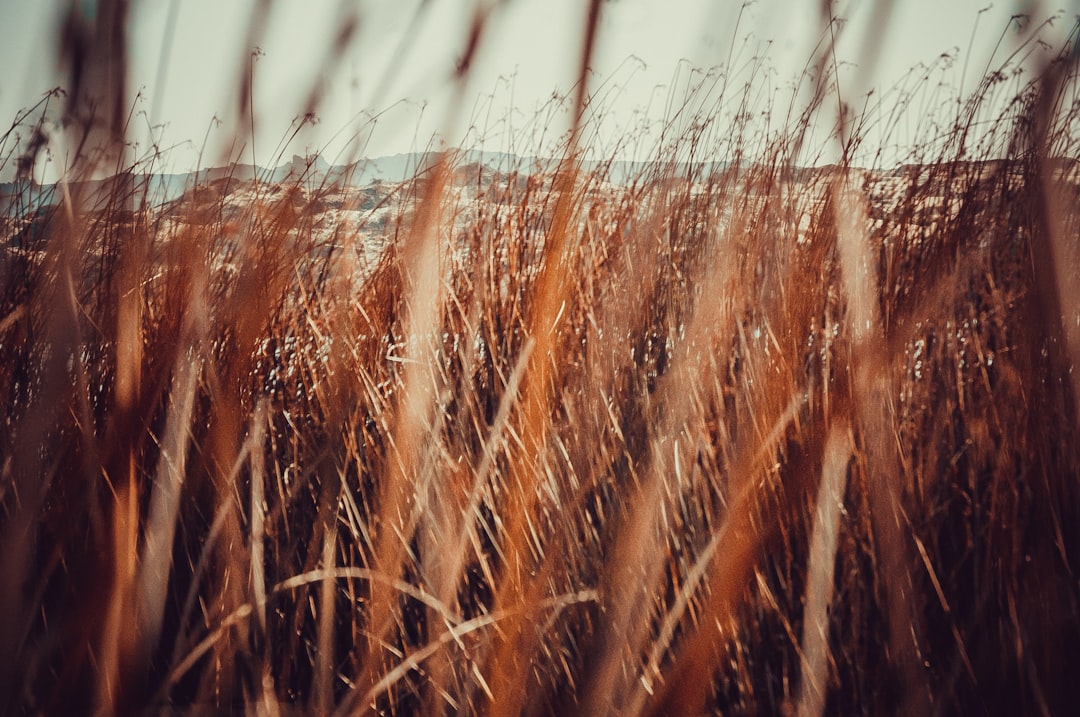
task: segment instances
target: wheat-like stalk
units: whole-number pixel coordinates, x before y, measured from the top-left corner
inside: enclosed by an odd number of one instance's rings
[[[121,148],[128,111],[111,102],[105,136],[92,130],[49,203],[30,181],[5,189],[0,276],[0,705],[8,712],[307,712],[343,714],[1066,713],[1077,697],[1067,667],[1080,650],[1077,320],[1078,163],[1075,38],[1031,81],[1009,74],[1024,47],[942,114],[918,110],[940,100],[940,67],[915,69],[888,101],[845,110],[829,64],[838,29],[831,21],[807,73],[805,111],[716,73],[687,88],[646,162],[630,166],[601,141],[605,95],[590,92],[588,69],[603,7],[593,0],[582,35],[579,82],[570,100],[552,102],[527,131],[542,135],[562,108],[576,118],[566,137],[542,139],[537,162],[504,154],[501,166],[448,150],[404,183],[353,184],[320,174],[312,156],[287,179],[237,163],[199,175],[178,199],[153,201],[161,154],[132,161]],[[68,48],[70,61],[109,70],[66,98],[52,92],[0,137],[0,166],[33,167],[49,113],[65,102],[76,130],[87,91],[122,99],[123,53],[102,53],[91,38]],[[840,163],[813,167],[817,124],[835,123]],[[461,91],[490,19],[482,8],[455,78]],[[916,133],[908,164],[886,167],[881,159],[902,129]],[[124,19],[124,3],[102,3],[102,16]],[[280,165],[300,128],[292,127],[278,147]],[[325,59],[341,58],[348,32]]]

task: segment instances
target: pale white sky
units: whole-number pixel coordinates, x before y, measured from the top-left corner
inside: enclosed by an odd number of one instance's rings
[[[585,0],[509,0],[493,9],[455,118],[449,112],[454,64],[464,48],[473,11],[489,0],[430,0],[418,15],[419,0],[275,0],[263,36],[256,40],[263,54],[254,65],[255,157],[265,165],[294,118],[299,116],[344,16],[356,11],[360,29],[327,78],[317,126],[304,129],[284,155],[319,149],[343,162],[359,152],[369,157],[424,148],[432,134],[439,131],[450,145],[480,140],[492,148],[505,148],[508,126],[519,139],[545,128],[550,136],[565,128],[569,113],[558,113],[537,124],[535,111],[557,90],[567,93],[576,76],[586,4]],[[599,141],[616,143],[625,129],[640,121],[645,106],[659,114],[672,87],[702,79],[689,68],[745,64],[758,50],[776,71],[770,78],[776,88],[789,84],[802,68],[821,32],[818,0],[761,0],[745,5],[729,0],[607,0],[603,5],[590,89],[608,88],[608,133]],[[195,163],[213,116],[224,120],[211,134],[203,164],[219,162],[237,129],[238,81],[252,47],[246,45],[256,0],[135,0],[130,25],[130,92],[143,91],[132,139],[145,152],[150,121],[166,125],[158,133],[174,167],[184,169]],[[1021,11],[1044,15],[1064,9],[1055,39],[1062,39],[1080,11],[1080,1],[982,0],[896,0],[883,34],[867,41],[866,25],[877,0],[838,0],[834,12],[850,21],[839,47],[845,95],[857,102],[870,86],[891,87],[908,68],[957,49],[960,55],[949,79],[958,85],[966,51],[970,50],[968,87],[980,73],[1011,15]],[[19,108],[31,105],[49,88],[65,83],[56,61],[57,22],[65,1],[0,0],[0,122],[6,127]],[[878,53],[875,74],[859,73],[868,46]],[[1019,33],[1012,31],[998,57],[1003,58]]]

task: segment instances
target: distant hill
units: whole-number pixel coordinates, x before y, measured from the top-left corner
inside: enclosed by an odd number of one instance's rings
[[[147,203],[155,206],[176,200],[194,186],[226,179],[245,181],[256,180],[269,183],[300,182],[312,187],[327,184],[350,186],[366,186],[376,181],[396,183],[403,182],[433,167],[442,155],[438,152],[418,152],[362,159],[352,163],[330,166],[323,157],[294,155],[291,160],[271,169],[242,163],[183,173],[130,174],[112,178],[69,183],[68,190],[86,206],[101,209],[118,194],[112,193],[117,181],[129,183],[119,195],[125,197],[129,210]],[[63,195],[58,185],[40,185],[27,181],[0,183],[0,214],[20,213],[58,204]],[[495,151],[468,150],[460,152],[456,158],[457,165],[478,164],[497,172],[516,172],[527,174],[554,168],[556,162]],[[647,171],[661,169],[655,163],[632,161],[608,161],[586,160],[581,164],[584,172],[603,171],[610,182],[622,184],[643,175]],[[727,166],[716,163],[704,163],[696,166],[694,173],[706,173]],[[674,175],[684,177],[689,173],[683,165]]]
[[[195,186],[230,179],[245,182],[255,180],[274,184],[297,182],[312,188],[328,185],[363,187],[377,181],[396,183],[404,182],[433,167],[443,154],[437,152],[415,152],[359,160],[350,164],[330,165],[323,157],[295,155],[288,161],[272,169],[241,163],[184,173],[126,174],[110,178],[68,183],[68,191],[89,209],[103,209],[117,197],[123,197],[124,209],[133,209],[144,204],[156,206],[177,200]],[[580,168],[587,172],[601,171],[612,184],[625,184],[638,178],[647,176],[680,178],[703,177],[731,166],[722,162],[702,162],[689,166],[684,163],[666,166],[652,162],[633,161],[584,160]],[[63,194],[62,187],[53,184],[41,185],[25,180],[0,183],[0,215],[25,214],[59,203]],[[554,169],[555,161],[494,151],[469,150],[460,152],[455,158],[456,166],[479,165],[495,172],[528,174]],[[834,167],[797,168],[795,179],[804,181],[821,172],[835,171]],[[1078,164],[1072,160],[1053,160],[1055,170],[1068,171]],[[893,173],[911,173],[912,167],[900,167]]]
[[[293,181],[303,183],[313,187],[325,184],[364,186],[376,181],[403,182],[433,166],[440,157],[439,153],[409,153],[361,160],[348,164],[331,166],[320,156],[306,157],[295,154],[291,160],[271,169],[242,163],[182,173],[129,174],[111,178],[68,183],[68,191],[86,207],[103,208],[117,196],[124,196],[130,209],[143,204],[159,205],[178,199],[195,186],[221,180],[258,181],[274,184]],[[63,196],[62,187],[54,184],[41,185],[27,180],[0,183],[0,213],[6,214],[29,211],[58,204]],[[465,162],[478,162],[491,169],[506,171],[514,170],[530,172],[535,170],[536,161],[498,152],[466,152],[461,159]],[[127,183],[119,193],[113,193],[118,181]]]

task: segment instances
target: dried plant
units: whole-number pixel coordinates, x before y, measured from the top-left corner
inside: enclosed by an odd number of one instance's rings
[[[713,73],[689,88],[647,161],[633,166],[597,151],[605,104],[586,82],[602,2],[591,0],[569,135],[543,141],[543,160],[491,167],[467,152],[444,152],[402,185],[323,180],[311,159],[285,180],[236,163],[223,173],[202,172],[179,200],[155,202],[158,153],[133,161],[125,152],[124,53],[102,51],[111,28],[123,28],[126,3],[100,3],[101,27],[68,26],[64,51],[76,73],[71,94],[51,93],[0,137],[0,161],[26,174],[50,142],[44,118],[61,103],[85,140],[67,176],[51,189],[22,180],[6,195],[0,261],[0,576],[0,704],[6,712],[444,714],[698,714],[1067,713],[1078,697],[1069,667],[1080,657],[1080,497],[1077,414],[1080,296],[1076,275],[1080,185],[1075,37],[1033,80],[1012,73],[1023,47],[944,114],[916,110],[940,102],[939,67],[918,68],[887,98],[844,110],[828,65],[834,38],[821,46],[805,79],[810,105],[762,131],[753,115],[782,116],[777,98]],[[815,125],[835,120],[841,162],[813,167]],[[910,162],[886,167],[885,149],[915,121]],[[480,10],[456,81],[463,81],[490,19]],[[348,17],[325,62],[341,56],[356,26]],[[94,93],[106,93],[109,116],[84,114]],[[297,126],[284,136],[276,159],[285,159]]]

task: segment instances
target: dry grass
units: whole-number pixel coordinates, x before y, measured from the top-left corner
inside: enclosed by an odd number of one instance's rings
[[[876,714],[1067,713],[1078,697],[1070,667],[1080,659],[1080,498],[1076,387],[1080,179],[1075,68],[1067,52],[1027,85],[992,74],[944,130],[928,118],[912,163],[894,171],[875,166],[801,169],[810,123],[827,112],[827,94],[764,141],[725,112],[757,100],[730,92],[657,150],[649,168],[625,186],[605,182],[610,164],[583,165],[590,124],[584,93],[576,97],[577,124],[546,171],[505,180],[460,168],[451,154],[408,185],[383,231],[390,248],[367,265],[344,224],[328,234],[315,225],[332,190],[304,177],[285,187],[254,183],[242,212],[226,201],[227,183],[192,191],[171,213],[139,203],[141,164],[90,202],[85,184],[69,183],[59,204],[39,212],[27,187],[5,215],[0,283],[0,457],[0,704],[9,713],[213,711],[426,714]],[[847,157],[896,125],[882,104],[845,121]],[[1016,97],[991,123],[984,116],[1001,92]],[[937,92],[929,70],[905,101]],[[19,158],[11,132],[0,143],[4,162]]]

